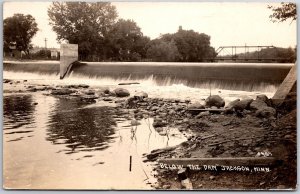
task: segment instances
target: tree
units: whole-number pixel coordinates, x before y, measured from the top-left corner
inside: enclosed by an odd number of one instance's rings
[[[29,52],[31,40],[37,32],[38,30],[37,23],[35,22],[35,18],[30,15],[16,14],[15,14],[11,17],[7,17],[9,18],[4,19],[3,25],[4,31],[3,30],[4,39],[4,50],[9,50],[9,46],[12,44],[16,46],[16,49],[20,51],[24,51],[29,56]]]
[[[50,26],[51,24],[53,29],[57,34],[57,38],[59,42],[66,40],[71,44],[79,44],[79,55],[84,59],[95,56],[99,57],[102,59],[106,59],[109,52],[108,47],[108,43],[107,38],[115,23],[118,15],[115,7],[108,2],[94,2],[96,3],[88,2],[53,2],[51,6],[48,9],[48,15],[50,19]]]
[[[279,62],[283,62],[294,63],[296,60],[296,48],[290,48],[292,47],[287,48],[273,47],[269,48],[264,48],[258,51],[243,53],[237,54],[237,59],[242,59],[246,58],[255,60],[259,61],[266,59],[273,59]],[[229,58],[232,56],[228,56]]]
[[[51,50],[45,49],[44,49],[37,51],[38,52],[32,54],[32,57],[35,59],[50,59],[51,57]]]
[[[173,61],[177,61],[181,58],[180,55],[180,54],[174,41],[165,41],[160,39],[156,39],[152,41],[149,44],[147,51],[147,58],[152,60],[153,61],[160,62],[165,61],[169,62]]]
[[[203,33],[199,33],[192,30],[183,30],[181,26],[180,26],[178,31],[176,33],[172,34],[166,34],[161,36],[162,40],[167,41],[174,41],[177,47],[180,54],[181,58],[180,60],[186,62],[199,62],[203,61],[207,59],[213,59],[216,55],[215,49],[210,46],[210,36],[207,35]]]
[[[145,45],[151,40],[147,37],[143,36],[143,34],[140,29],[134,21],[130,20],[119,19],[118,21],[113,27],[109,34],[110,34],[109,38],[111,47],[112,49],[111,57],[122,61],[135,61],[145,57],[146,56]]]
[[[293,21],[297,19],[297,15],[296,4],[294,3],[286,3],[282,2],[281,5],[282,6],[276,7],[272,6],[268,6],[269,9],[272,9],[273,13],[270,17],[273,22],[277,22],[275,21],[281,22],[285,21],[289,19],[293,19],[291,20]]]

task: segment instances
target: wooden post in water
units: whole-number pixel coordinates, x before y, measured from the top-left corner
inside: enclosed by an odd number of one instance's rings
[[[72,65],[75,61],[78,61],[78,44],[61,44],[60,53],[60,79],[63,79],[70,69]]]
[[[132,166],[132,156],[130,155],[129,168],[130,173],[131,172]]]
[[[297,73],[297,67],[296,62],[293,67],[291,69],[286,77],[279,87],[275,94],[272,98],[273,103],[276,105],[278,105],[282,103],[286,97],[288,93],[292,90],[293,87],[296,82],[297,78],[296,71]]]

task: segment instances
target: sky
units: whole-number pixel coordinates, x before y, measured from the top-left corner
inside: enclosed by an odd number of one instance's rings
[[[297,44],[296,33],[296,22],[287,21],[282,23],[275,23],[271,22],[269,16],[273,12],[266,7],[269,5],[279,5],[279,3],[267,3],[255,2],[243,3],[231,2],[227,3],[217,2],[211,2],[207,3],[201,2],[113,2],[112,4],[116,6],[118,12],[119,18],[134,20],[141,29],[144,35],[148,36],[152,39],[158,38],[161,34],[170,33],[175,33],[181,25],[184,30],[192,30],[209,35],[211,38],[211,45],[216,49],[220,46],[230,46],[257,45],[265,46],[266,45],[272,45],[280,47],[293,47]],[[5,2],[3,6],[3,18],[9,17],[16,13],[31,14],[36,20],[39,30],[31,42],[35,45],[43,47],[45,43],[44,39],[47,38],[47,48],[52,47],[59,48],[56,38],[56,35],[49,24],[49,19],[47,13],[47,9],[52,2]]]

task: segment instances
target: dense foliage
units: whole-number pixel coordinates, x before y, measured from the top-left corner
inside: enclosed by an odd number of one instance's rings
[[[203,33],[199,33],[192,30],[183,30],[180,26],[179,29],[176,33],[172,34],[166,34],[162,35],[159,39],[153,40],[152,43],[148,49],[147,54],[148,57],[155,61],[162,61],[163,54],[159,55],[161,51],[166,57],[165,61],[171,61],[194,62],[199,62],[213,59],[216,55],[215,49],[210,46],[210,37]]]
[[[3,22],[3,26],[4,46],[4,51],[10,51],[10,46],[15,46],[17,50],[22,51],[24,51],[28,56],[30,47],[31,40],[38,30],[37,24],[35,20],[31,15],[15,14],[11,17],[7,17]]]
[[[152,60],[153,61],[162,62],[160,61],[165,61],[169,62],[176,61],[180,60],[180,54],[176,45],[174,41],[166,41],[158,39],[155,39],[149,43],[147,51],[147,58]]]
[[[277,7],[272,6],[268,6],[270,10],[271,8],[273,12],[273,13],[270,17],[274,23],[275,21],[281,22],[285,21],[289,19],[293,19],[291,20],[293,21],[297,19],[297,15],[296,4],[294,3],[289,3],[283,2],[282,1],[281,6]]]
[[[251,59],[255,61],[256,60],[257,61],[265,59],[273,59],[278,62],[287,62],[292,63],[296,61],[296,57],[297,51],[296,53],[296,48],[294,49],[290,47],[291,48],[287,48],[271,47],[273,48],[268,48],[262,49],[259,51],[250,52],[239,54],[238,54],[234,57],[238,60],[239,59]],[[226,57],[231,58],[231,56],[225,56],[226,59]]]
[[[108,38],[110,45],[111,50],[110,57],[111,59],[123,61],[138,61],[146,57],[146,53],[145,46],[150,40],[150,38],[143,36],[143,34],[140,29],[134,21],[130,20],[119,19],[113,27],[110,33]]]
[[[48,13],[53,30],[57,33],[58,41],[66,41],[71,44],[79,44],[79,55],[81,60],[120,60],[124,61],[135,60],[139,60],[146,55],[144,48],[145,44],[149,41],[149,38],[144,37],[140,29],[136,24],[136,23],[130,20],[117,19],[118,15],[115,7],[108,2],[53,2],[49,8]]]
[[[159,38],[150,42],[150,38],[144,36],[139,27],[135,22],[131,20],[117,19],[118,15],[115,7],[107,2],[99,2],[95,3],[89,2],[53,2],[47,11],[50,18],[50,23],[58,36],[58,41],[66,41],[69,43],[79,45],[79,55],[81,60],[92,60],[137,61],[145,60],[158,61],[183,61],[190,62],[203,61],[209,58],[213,58],[217,55],[214,50],[210,45],[210,37],[206,34],[195,32],[192,30],[183,30],[180,28],[175,34],[166,34]]]
[[[84,59],[88,57],[92,57],[97,56],[97,57],[106,58],[106,54],[109,52],[105,49],[107,44],[106,39],[117,17],[116,8],[109,3],[100,2],[96,3],[76,2],[53,2],[48,11],[48,15],[50,19],[50,25],[52,25],[54,31],[56,32],[58,41],[66,41],[71,44],[79,44],[79,53],[80,57]]]
[[[51,50],[45,49],[41,49],[43,50],[40,50],[35,53],[31,54],[31,58],[36,59],[51,59]]]

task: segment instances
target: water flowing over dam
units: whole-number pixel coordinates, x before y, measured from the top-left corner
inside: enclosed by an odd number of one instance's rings
[[[161,86],[167,86],[175,84],[182,84],[186,86],[206,89],[211,88],[215,88],[231,90],[256,91],[267,91],[269,87],[275,87],[277,88],[287,75],[293,64],[265,63],[178,63],[156,62],[78,62],[73,65],[68,76],[64,79],[68,79],[73,76],[99,80],[102,79],[109,79],[127,82],[142,82],[145,80],[151,80],[155,84]],[[42,62],[4,62],[4,71],[23,72],[28,72],[42,74],[59,74],[59,61]]]

